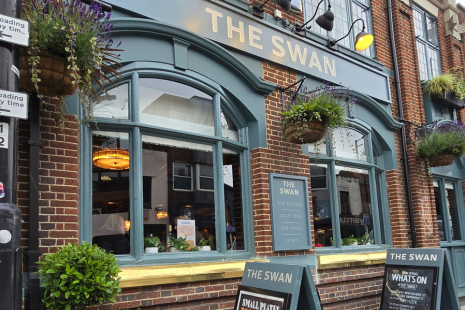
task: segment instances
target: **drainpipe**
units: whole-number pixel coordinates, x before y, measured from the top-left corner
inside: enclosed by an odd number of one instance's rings
[[[40,135],[39,117],[40,113],[40,101],[35,93],[30,96],[30,112],[29,119],[30,123],[29,158],[29,172],[30,176],[29,181],[29,228],[28,243],[29,245],[27,254],[28,258],[29,306],[28,310],[41,310],[40,284],[37,272],[38,268],[37,263],[41,254],[39,250],[39,193],[38,189],[39,183],[39,161]]]
[[[410,221],[410,225],[412,236],[412,243],[414,248],[417,248],[417,240],[413,206],[412,189],[411,190],[407,150],[406,136],[404,114],[403,112],[402,95],[400,84],[399,72],[396,49],[394,32],[392,12],[392,0],[388,0],[387,6],[388,12],[389,28],[391,40],[391,47],[393,59],[395,78],[395,85],[396,89],[400,121],[402,122],[401,135],[403,163],[404,163],[405,175],[406,186],[408,202],[408,208]]]

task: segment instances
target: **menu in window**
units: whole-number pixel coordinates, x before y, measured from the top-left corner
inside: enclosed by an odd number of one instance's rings
[[[195,246],[196,244],[196,237],[195,239],[196,233],[195,224],[195,220],[179,220],[178,218],[177,223],[177,238],[182,237],[182,238],[187,237],[187,241],[189,242],[191,248]]]

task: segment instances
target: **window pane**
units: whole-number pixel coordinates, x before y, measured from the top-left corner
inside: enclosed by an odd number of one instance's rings
[[[348,11],[349,9],[346,4],[346,0],[336,0],[331,2],[333,11],[335,16],[334,20],[334,24],[331,35],[333,38],[337,39],[341,38],[347,34],[349,29],[348,20]],[[349,36],[338,42],[338,44],[347,47],[351,49]]]
[[[436,23],[435,20],[428,16],[426,17],[427,25],[428,41],[435,45],[437,45],[436,27]]]
[[[417,43],[416,41],[419,64],[420,74],[420,78],[422,81],[427,80],[428,80],[428,75],[426,57],[425,45],[417,41]]]
[[[176,177],[175,175],[174,180],[174,182],[173,189],[178,190],[192,190],[192,179],[190,178]]]
[[[362,161],[367,161],[365,145],[366,140],[364,135],[357,131],[349,128],[337,128],[333,130],[333,140],[334,156],[338,158],[344,158],[357,160]]]
[[[316,23],[316,19],[320,16],[324,14],[325,10],[325,3],[321,3],[319,7],[314,19],[305,27],[307,27],[311,26],[310,30],[321,34],[326,35],[327,31],[322,28],[318,25]],[[311,19],[315,13],[317,7],[320,0],[306,0],[306,17],[305,21],[307,21]]]
[[[226,241],[228,250],[244,250],[244,240],[243,225],[242,206],[240,157],[239,153],[227,149],[223,149],[223,176],[225,203]]]
[[[439,65],[438,61],[439,57],[439,52],[429,47],[428,46],[428,51],[429,57],[428,55],[430,68],[431,69],[431,73],[433,77],[438,75],[440,74],[439,69]]]
[[[443,206],[441,198],[439,185],[437,181],[433,181],[435,200],[437,216],[438,231],[439,235],[440,241],[444,241],[446,240],[443,220]]]
[[[108,118],[121,119],[129,119],[128,87],[128,83],[120,85],[119,86],[108,91],[108,95],[103,94],[99,97],[100,101],[96,100],[93,104],[92,108],[94,117]]]
[[[229,116],[227,115],[222,111],[221,112],[221,121],[222,137],[225,138],[235,141],[239,141],[239,137],[237,128]]]
[[[309,153],[319,155],[327,155],[326,144],[326,136],[321,139],[321,140],[314,143],[307,144]]]
[[[205,177],[213,177],[213,166],[211,165],[199,165],[200,172],[199,170],[200,176]]]
[[[93,190],[92,195],[92,229],[93,243],[104,249],[109,253],[117,254],[130,254],[129,236],[130,218],[129,165],[129,136],[127,133],[105,132],[100,131],[93,134],[93,149],[92,186]]]
[[[381,175],[377,174],[376,179],[376,185],[378,204],[378,209],[380,226],[381,236],[381,240],[382,244],[386,244],[385,227],[384,217],[383,210],[382,206],[383,206],[382,202],[381,193],[380,181]],[[370,237],[374,239],[373,233]]]
[[[332,242],[331,241],[333,237],[332,232],[331,210],[330,197],[330,192],[327,186],[327,165],[321,164],[315,165],[310,165],[312,202],[314,224],[315,230],[314,235],[316,244],[320,244],[324,246],[331,246]],[[313,186],[314,184],[320,186]]]
[[[424,36],[423,25],[422,18],[423,14],[415,10],[413,10],[414,24],[415,32],[415,36],[419,36],[423,38]]]
[[[367,17],[367,13],[362,6],[358,5],[354,2],[352,2],[352,6],[353,18],[354,21],[358,19],[362,19],[367,27],[368,27]],[[354,42],[355,42],[356,35],[362,31],[362,25],[364,25],[360,22],[358,22],[354,24],[353,28],[353,36]],[[371,50],[372,49],[368,48],[366,50],[358,52],[364,54],[369,57],[371,57]]]
[[[191,186],[191,177],[176,176],[176,173],[180,175],[191,175],[187,171],[193,169],[192,174],[197,175],[196,167],[203,165],[213,165],[213,157],[212,146],[143,135],[142,140],[143,171],[144,213],[143,221],[144,225],[144,237],[152,235],[160,238],[160,244],[166,247],[166,252],[176,251],[174,247],[170,248],[168,243],[169,237],[176,238],[187,234],[191,249],[200,242],[202,238],[211,238],[212,250],[216,250],[215,191],[197,191],[195,185],[191,191],[175,190],[182,187],[186,188]],[[174,186],[169,183],[175,182]]]
[[[369,244],[374,239],[373,234],[373,223],[371,207],[371,197],[368,171],[366,170],[340,166],[336,166],[336,175],[337,191],[339,206],[339,214],[342,243],[344,245],[353,245],[348,238],[353,237],[358,239],[358,244]]]
[[[171,81],[148,78],[141,78],[139,81],[139,95],[140,121],[145,124],[206,135],[215,135],[214,128],[214,118],[212,97],[196,89],[186,85]]]
[[[450,216],[449,220],[451,228],[451,232],[452,240],[453,241],[461,240],[459,228],[459,216],[457,210],[457,206],[455,194],[455,188],[453,183],[447,182],[445,183],[446,197],[447,204],[449,211],[449,216]]]
[[[213,190],[214,188],[214,179],[210,178],[200,178],[200,189],[203,190]]]

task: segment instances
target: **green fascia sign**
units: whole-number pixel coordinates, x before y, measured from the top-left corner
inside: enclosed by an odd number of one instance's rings
[[[226,4],[217,1],[195,0],[173,0],[167,1],[155,0],[107,0],[108,3],[124,10],[162,22],[180,27],[229,47],[266,60],[291,68],[305,75],[322,81],[326,81],[344,86],[365,94],[386,103],[391,103],[389,78],[386,74],[305,38],[300,37],[289,31],[255,17],[249,13],[238,10]]]

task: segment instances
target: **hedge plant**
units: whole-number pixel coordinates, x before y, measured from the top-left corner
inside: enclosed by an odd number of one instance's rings
[[[114,254],[107,254],[106,251],[94,245],[84,242],[80,245],[74,245],[70,243],[66,246],[64,246],[55,253],[46,255],[43,261],[38,262],[39,266],[39,275],[44,291],[43,301],[47,308],[53,310],[63,310],[79,309],[109,301],[116,302],[115,297],[122,291],[119,285],[120,279],[118,276],[119,270]]]

